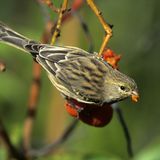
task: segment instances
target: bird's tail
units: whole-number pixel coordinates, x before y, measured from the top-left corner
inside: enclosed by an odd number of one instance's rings
[[[11,29],[7,26],[1,22],[0,23],[0,42],[3,42],[13,46],[26,52],[27,52],[31,53],[34,58],[37,53],[38,55],[38,50],[35,48],[37,47],[33,48],[32,47],[33,45],[36,46],[40,44],[36,42],[25,37]]]

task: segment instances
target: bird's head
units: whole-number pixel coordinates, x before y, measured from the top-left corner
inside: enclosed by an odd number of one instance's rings
[[[105,86],[103,92],[104,90],[104,98],[105,102],[109,102],[110,103],[119,101],[124,99],[128,97],[131,97],[134,102],[137,102],[139,97],[137,86],[137,85],[133,79],[129,77],[115,69],[111,69],[107,74],[105,79],[104,86]]]

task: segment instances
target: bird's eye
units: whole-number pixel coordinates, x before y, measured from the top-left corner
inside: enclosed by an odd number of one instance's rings
[[[124,91],[126,90],[126,87],[122,86],[120,86],[120,89]]]
[[[121,91],[125,92],[129,92],[130,89],[127,87],[123,85],[121,85],[120,88]]]

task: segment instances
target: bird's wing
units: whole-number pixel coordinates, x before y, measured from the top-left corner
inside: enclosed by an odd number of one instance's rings
[[[104,81],[104,77],[106,73],[106,65],[99,60],[95,55],[89,54],[88,52],[72,47],[74,48],[64,48],[66,47],[59,48],[54,47],[56,48],[52,48],[40,52],[39,56],[37,56],[37,61],[50,73],[49,77],[54,85],[58,89],[64,94],[67,96],[77,99],[77,100],[89,103],[99,103],[102,99],[103,98],[102,93]]]

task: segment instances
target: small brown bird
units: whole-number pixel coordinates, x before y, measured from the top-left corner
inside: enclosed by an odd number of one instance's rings
[[[129,77],[115,69],[111,66],[105,61],[99,57],[97,53],[89,53],[79,48],[68,46],[53,46],[46,44],[41,44],[27,38],[19,34],[0,22],[0,41],[5,42],[16,47],[21,49],[31,54],[34,59],[47,71],[49,78],[55,87],[66,97],[75,99],[80,102],[91,104],[102,105],[105,103],[112,103],[117,102],[131,96],[134,101],[137,101],[138,95],[137,85],[133,79]]]

